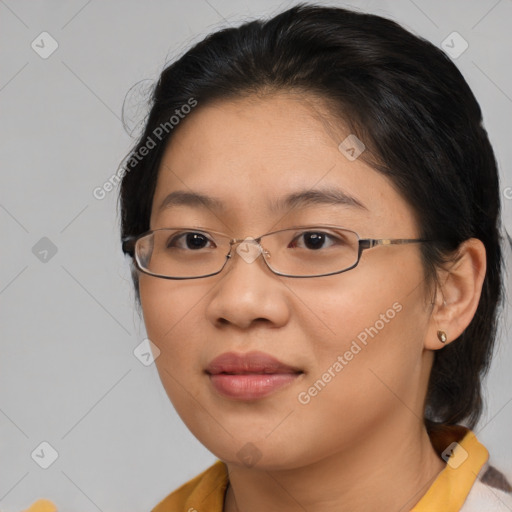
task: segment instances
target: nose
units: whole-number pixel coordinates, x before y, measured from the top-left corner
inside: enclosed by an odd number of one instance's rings
[[[264,249],[253,238],[247,238],[242,241],[238,240],[233,246],[230,259],[208,299],[206,313],[210,322],[217,326],[232,325],[244,330],[256,323],[263,323],[273,327],[283,326],[288,322],[291,310],[286,288],[281,281],[283,278],[274,274],[267,266],[263,258]]]

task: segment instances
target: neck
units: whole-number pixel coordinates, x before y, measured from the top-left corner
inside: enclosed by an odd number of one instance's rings
[[[435,452],[425,429],[414,416],[414,425],[409,421],[400,425],[381,425],[361,442],[354,443],[352,448],[333,454],[306,466],[281,470],[266,470],[242,467],[227,463],[230,485],[226,494],[225,512],[255,512],[263,510],[270,512],[282,512],[302,510],[313,510],[317,512],[367,512],[377,510],[385,510],[391,512],[405,512],[410,510],[423,496],[445,465]]]

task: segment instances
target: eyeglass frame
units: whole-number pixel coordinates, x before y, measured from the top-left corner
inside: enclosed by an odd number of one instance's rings
[[[141,234],[128,236],[122,239],[122,249],[123,253],[129,255],[135,263],[136,268],[143,273],[150,276],[164,279],[177,280],[183,280],[196,279],[214,276],[220,274],[232,257],[233,249],[234,245],[249,241],[255,243],[260,247],[261,251],[258,257],[262,255],[267,268],[274,274],[284,277],[297,278],[306,278],[323,277],[340,274],[353,269],[359,264],[362,253],[366,250],[380,246],[399,245],[403,245],[415,243],[428,243],[432,240],[417,238],[401,238],[393,239],[387,238],[383,239],[361,238],[358,233],[350,229],[340,226],[322,224],[313,226],[294,226],[266,233],[255,238],[249,237],[243,238],[230,238],[230,235],[218,231],[195,227],[188,226],[184,227],[168,227],[149,230]],[[311,275],[303,275],[299,276],[281,273],[273,269],[266,260],[264,254],[268,251],[260,244],[261,238],[281,232],[296,229],[307,229],[314,232],[314,228],[323,228],[336,229],[350,232],[356,235],[358,240],[358,250],[356,262],[351,266],[342,270],[325,274]],[[216,234],[230,239],[229,244],[230,248],[228,253],[225,258],[225,262],[219,270],[213,273],[198,276],[184,277],[179,277],[167,276],[153,273],[141,267],[136,256],[136,244],[138,240],[148,236],[155,232],[164,230],[186,230],[204,232],[210,234]]]

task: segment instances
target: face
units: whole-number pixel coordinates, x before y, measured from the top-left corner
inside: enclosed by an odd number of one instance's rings
[[[414,408],[420,418],[431,360],[425,355],[424,340],[429,320],[427,295],[419,244],[381,246],[364,252],[357,267],[339,275],[301,279],[277,276],[267,268],[261,256],[249,264],[235,251],[220,275],[178,282],[140,274],[140,295],[148,336],[162,352],[156,362],[165,390],[187,427],[215,455],[228,463],[241,464],[250,460],[265,468],[298,467],[348,449],[383,426],[408,421]],[[261,98],[247,97],[199,107],[180,124],[163,156],[152,208],[150,229],[185,225],[226,233],[235,238],[255,237],[292,226],[335,224],[355,231],[363,238],[416,238],[419,234],[413,211],[385,177],[369,167],[359,158],[351,162],[337,147],[349,133],[328,129],[320,114],[320,104],[299,94],[283,93]],[[276,208],[290,194],[337,189],[353,200],[336,202],[319,199]],[[216,205],[197,202],[161,205],[170,193],[180,191],[199,193],[217,199]]]

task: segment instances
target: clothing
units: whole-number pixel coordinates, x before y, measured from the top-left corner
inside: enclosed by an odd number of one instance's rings
[[[36,502],[30,507],[23,512],[57,512],[57,509],[55,505],[51,502],[47,500],[43,500],[41,499]]]
[[[491,486],[484,477],[488,471],[488,451],[477,439],[473,432],[460,426],[446,427],[440,432],[430,434],[433,445],[440,456],[451,443],[457,442],[447,464],[411,512],[512,512],[512,494]],[[214,465],[173,492],[155,507],[151,512],[192,512],[196,511],[223,512],[224,497],[229,482],[226,464],[218,460]]]

